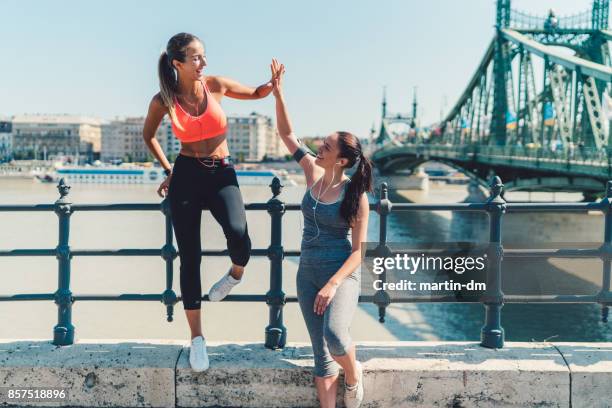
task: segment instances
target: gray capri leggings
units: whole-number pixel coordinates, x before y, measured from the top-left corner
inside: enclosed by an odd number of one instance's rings
[[[310,259],[300,259],[296,280],[298,301],[311,339],[315,365],[314,376],[323,377],[339,374],[339,366],[333,359],[331,355],[341,356],[346,354],[352,343],[349,331],[349,327],[357,307],[360,290],[360,277],[359,268],[343,280],[323,315],[314,314],[314,301],[319,291],[343,264],[346,257],[340,260]]]

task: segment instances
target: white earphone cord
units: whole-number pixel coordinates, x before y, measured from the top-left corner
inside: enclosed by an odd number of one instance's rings
[[[318,206],[319,200],[323,194],[325,194],[329,189],[333,183],[335,174],[335,165],[333,169],[332,167],[332,179],[329,186],[326,189],[322,194],[321,191],[323,183],[323,180],[321,180],[321,185],[319,189],[319,193],[318,198],[314,198],[315,200],[315,204],[313,208],[313,217],[317,230],[317,234],[312,238],[308,240],[303,241],[307,243],[311,242],[319,236],[320,232],[316,218],[316,207]],[[320,178],[323,179],[323,177]]]

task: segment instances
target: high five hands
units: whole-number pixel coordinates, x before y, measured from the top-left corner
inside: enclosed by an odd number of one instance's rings
[[[272,81],[273,88],[272,92],[274,96],[278,98],[282,95],[282,87],[281,89],[282,81],[282,75],[284,74],[285,70],[284,64],[280,64],[274,57],[270,66],[272,75],[271,83]]]

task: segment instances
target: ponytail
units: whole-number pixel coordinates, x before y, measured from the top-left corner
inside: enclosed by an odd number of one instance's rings
[[[357,161],[357,167],[349,182],[348,188],[340,207],[340,214],[346,220],[348,224],[352,226],[356,218],[360,203],[360,199],[363,193],[372,191],[373,183],[372,175],[373,171],[373,167],[371,162],[368,158],[364,156],[359,140],[353,135],[347,132],[338,132],[339,138],[339,145],[341,152],[341,157],[345,157],[349,158],[348,168],[352,167]]]
[[[184,130],[177,118],[174,103],[174,99],[177,92],[177,84],[178,86],[177,76],[175,76],[175,69],[172,65],[167,52],[163,51],[159,59],[158,66],[158,72],[161,98],[164,105],[168,110],[171,121],[181,130]]]
[[[185,62],[186,58],[186,50],[190,43],[194,41],[198,41],[203,44],[201,40],[193,34],[183,32],[177,34],[170,38],[165,49],[160,56],[158,64],[158,71],[160,90],[160,95],[163,103],[168,110],[171,121],[181,130],[185,130],[177,119],[174,103],[174,99],[178,91],[178,73],[172,63],[175,60]]]

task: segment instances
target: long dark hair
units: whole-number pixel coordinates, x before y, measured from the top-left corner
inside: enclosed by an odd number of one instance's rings
[[[357,167],[349,183],[348,189],[344,197],[340,207],[340,214],[351,226],[355,219],[358,211],[360,198],[364,192],[371,192],[373,184],[372,173],[372,164],[368,158],[364,156],[361,144],[358,138],[351,133],[343,131],[337,131],[338,139],[339,157],[349,159],[345,168],[350,169],[357,163]]]
[[[171,120],[179,129],[184,130],[176,117],[173,100],[178,90],[178,72],[175,72],[175,68],[172,63],[173,60],[178,60],[185,63],[186,57],[186,48],[193,40],[203,42],[195,35],[183,32],[177,34],[170,38],[165,49],[160,56],[158,63],[158,72],[160,88],[160,95],[164,105],[167,107]]]

